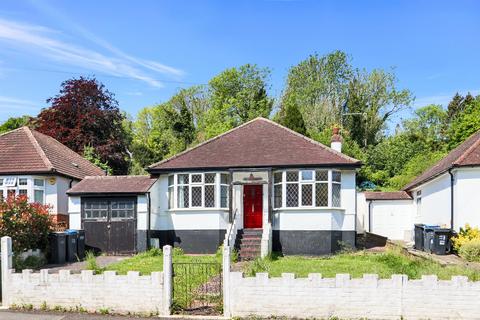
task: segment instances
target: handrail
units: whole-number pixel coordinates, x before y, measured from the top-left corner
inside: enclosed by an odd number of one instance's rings
[[[237,214],[238,208],[236,208],[233,215],[232,223],[230,224],[230,228],[227,234],[227,245],[230,246],[230,236],[232,232],[232,230],[236,220],[236,216]]]

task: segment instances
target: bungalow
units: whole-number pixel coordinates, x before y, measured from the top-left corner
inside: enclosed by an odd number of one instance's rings
[[[332,149],[264,118],[258,118],[174,156],[149,166],[150,177],[136,177],[131,179],[143,180],[142,187],[129,189],[130,181],[126,178],[119,178],[113,183],[114,189],[105,188],[112,177],[87,178],[70,190],[70,221],[72,226],[96,229],[95,222],[120,221],[116,212],[121,202],[130,197],[133,202],[131,216],[136,222],[109,233],[124,231],[130,227],[129,232],[139,235],[138,226],[145,228],[149,243],[160,245],[169,244],[182,247],[188,253],[213,253],[222,243],[235,244],[240,248],[240,254],[246,258],[273,250],[289,254],[325,254],[340,250],[342,243],[355,246],[356,196],[356,169],[360,168],[361,162],[341,153],[341,138],[336,131],[332,139]],[[137,240],[136,252],[145,249]],[[112,234],[111,239],[119,239],[120,235]],[[91,202],[93,196],[98,204]]]
[[[367,203],[359,213],[363,216],[364,226],[366,230],[395,239],[411,241],[412,237],[414,224],[419,223],[444,226],[457,231],[467,223],[473,226],[480,227],[480,216],[477,211],[480,206],[479,192],[480,188],[480,131],[471,136],[463,143],[453,150],[446,156],[413,180],[400,192],[386,193],[366,192],[360,202]]]
[[[53,138],[40,133],[27,127],[22,127],[0,135],[0,200],[5,199],[10,195],[26,195],[33,202],[50,205],[52,209],[51,213],[58,222],[68,222],[68,198],[66,191],[86,176],[105,175],[102,170]]]

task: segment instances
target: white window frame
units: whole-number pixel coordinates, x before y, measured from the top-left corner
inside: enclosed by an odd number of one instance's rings
[[[4,176],[0,178],[2,182],[0,186],[0,192],[3,196],[4,201],[8,196],[8,191],[15,191],[15,195],[17,196],[20,194],[20,190],[26,190],[26,194],[29,200],[29,202],[34,203],[35,201],[35,190],[43,191],[43,195],[42,204],[46,204],[46,178],[38,176]],[[43,180],[43,186],[35,186],[35,180]],[[20,181],[25,179],[27,184],[20,185]],[[11,183],[4,183],[8,181]]]
[[[275,189],[274,187],[272,196],[274,205],[274,210],[280,210],[299,209],[303,208],[308,209],[316,208],[323,209],[327,208],[338,209],[342,209],[342,199],[341,195],[342,191],[342,172],[341,170],[326,168],[310,168],[292,169],[287,169],[275,170],[273,174],[282,172],[282,181],[279,183],[273,183],[274,186],[281,184],[282,186],[282,207],[275,207]],[[316,183],[328,183],[328,201],[327,206],[317,206],[316,199]],[[298,206],[287,206],[287,184],[298,184]],[[312,185],[312,205],[302,205],[302,186],[307,184],[308,185]],[[340,205],[333,207],[333,185],[340,185]],[[298,181],[286,181],[288,171],[296,171],[298,174]],[[328,175],[328,180],[321,180],[317,181],[316,178],[317,171],[327,171]],[[312,171],[312,180],[302,180],[302,171]],[[340,173],[340,182],[333,181],[333,172],[337,172]]]
[[[221,183],[221,174],[229,174],[226,172],[215,172],[209,171],[207,172],[183,172],[173,173],[167,176],[167,199],[169,204],[170,202],[168,188],[172,187],[168,184],[168,177],[173,176],[174,181],[173,188],[173,207],[167,209],[170,210],[189,210],[194,211],[199,209],[214,210],[221,210],[228,209],[230,199],[227,191],[227,207],[221,207],[221,186],[230,186],[228,184]],[[180,186],[188,186],[188,201],[189,207],[178,207],[178,190]],[[214,207],[205,207],[205,185],[214,185]],[[201,206],[192,206],[192,199],[193,193],[191,189],[195,187],[201,187]],[[180,184],[178,182],[178,175],[188,175],[188,183]],[[207,174],[215,174],[215,179],[213,183],[206,183],[205,176]],[[193,182],[192,177],[195,175],[201,175],[201,182]]]

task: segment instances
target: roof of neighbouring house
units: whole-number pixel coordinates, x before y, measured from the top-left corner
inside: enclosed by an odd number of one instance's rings
[[[0,174],[49,174],[54,173],[77,179],[82,179],[88,175],[105,175],[104,171],[93,164],[75,152],[51,137],[38,132],[25,126],[0,135]]]
[[[366,200],[411,200],[412,198],[407,192],[403,191],[397,191],[393,192],[365,192],[365,196]]]
[[[350,157],[265,118],[257,118],[246,123],[172,157],[149,166],[148,171],[154,172],[184,169],[231,168],[266,167],[293,166],[340,166],[357,167],[361,165],[360,161]]]
[[[152,186],[157,180],[149,177],[151,176],[88,176],[68,190],[67,194],[71,195],[92,194],[142,194],[147,193]]]
[[[405,186],[403,190],[409,191],[419,185],[433,179],[442,174],[455,167],[463,167],[480,166],[480,131],[478,131],[453,150],[443,158],[416,178],[411,182]]]

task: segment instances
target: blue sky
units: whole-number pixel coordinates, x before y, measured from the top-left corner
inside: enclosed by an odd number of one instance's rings
[[[480,41],[480,1],[314,1],[300,0],[228,1],[118,1],[110,0],[54,1],[2,0],[0,7],[0,124],[10,116],[35,115],[45,104],[46,99],[56,94],[62,81],[74,76],[95,75],[119,100],[121,108],[133,116],[142,108],[166,100],[180,88],[208,82],[210,78],[226,68],[252,62],[272,69],[271,94],[276,97],[280,95],[288,69],[312,53],[324,54],[337,49],[343,50],[351,56],[353,65],[369,69],[394,67],[399,80],[399,87],[411,89],[416,98],[415,107],[432,103],[446,104],[455,92],[480,94]]]

